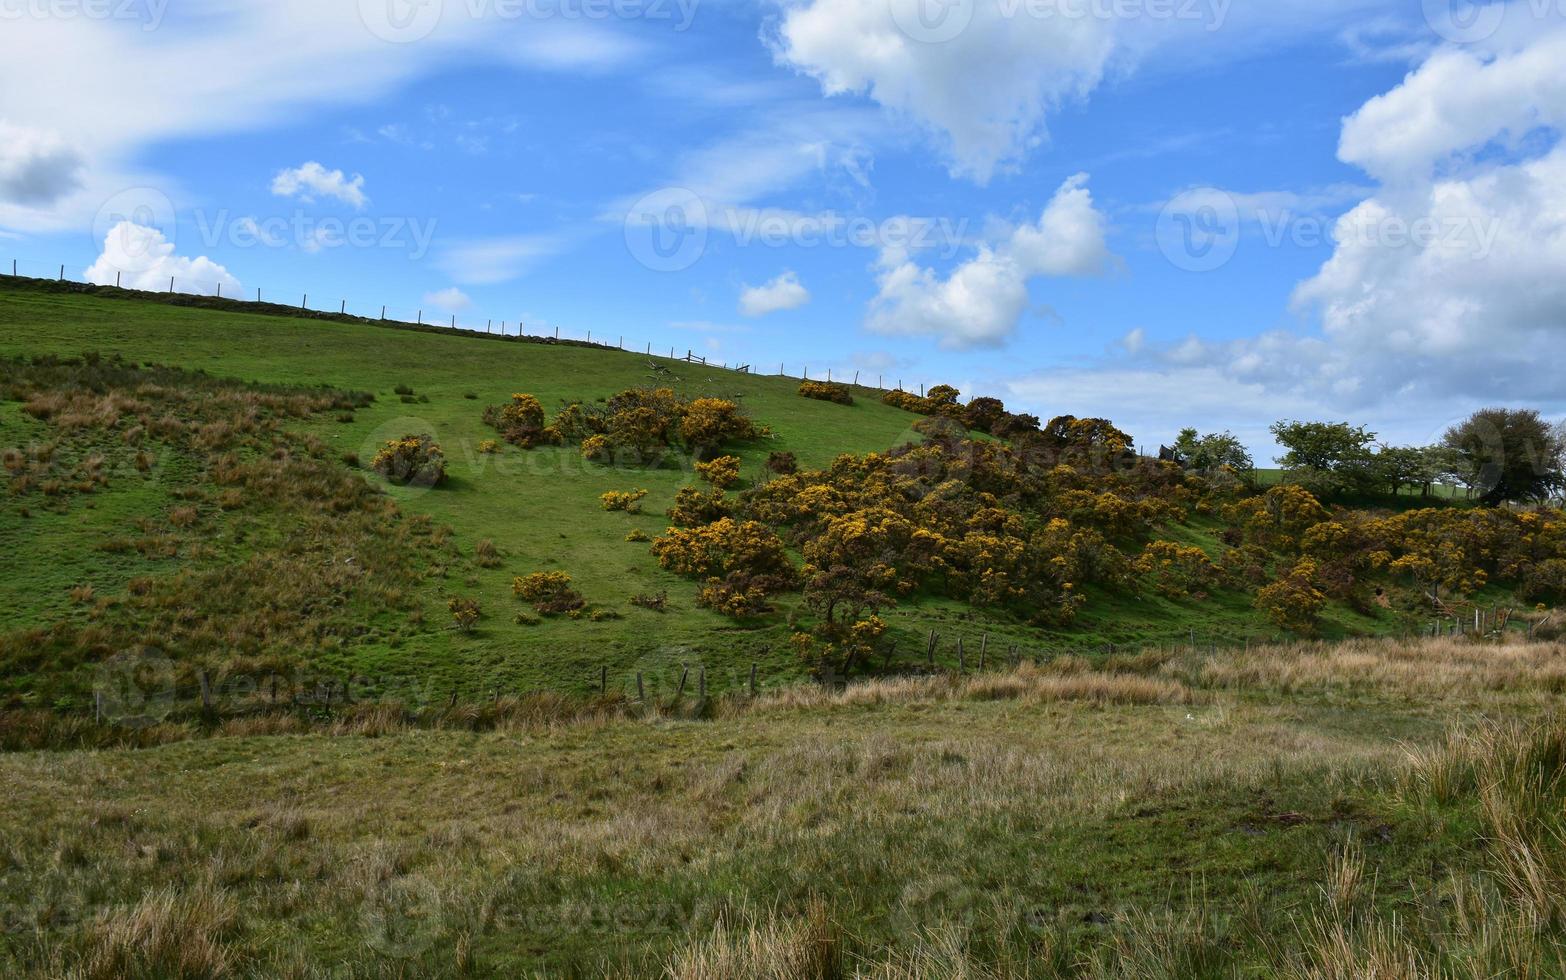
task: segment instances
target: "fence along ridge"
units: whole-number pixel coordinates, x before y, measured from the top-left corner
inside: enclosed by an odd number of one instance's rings
[[[457,314],[450,315],[450,323],[426,322],[423,310],[416,310],[414,321],[394,318],[407,312],[393,310],[393,317],[388,317],[389,305],[380,305],[378,317],[347,312],[347,299],[341,299],[337,312],[309,307],[309,293],[301,290],[298,304],[263,299],[263,287],[257,287],[255,300],[222,294],[222,283],[170,276],[169,289],[148,290],[119,285],[120,273],[114,286],[67,278],[65,264],[59,265],[57,276],[26,275],[19,272],[19,260],[13,258],[8,276],[0,266],[0,280],[8,279],[56,289],[118,299],[135,299],[171,305],[285,318],[313,319],[526,343],[554,344],[639,354],[707,368],[761,376],[762,372],[751,363],[730,365],[696,353],[689,347],[685,355],[678,355],[676,345],[670,345],[666,356],[661,345],[645,342],[641,348],[626,345],[624,336],[618,336],[616,344],[593,340],[593,330],[586,331],[586,338],[562,337],[558,324],[551,334],[526,334],[524,320],[500,320],[501,332],[494,332],[495,319],[487,317],[485,329],[457,325]],[[838,380],[841,384],[883,392],[888,391],[879,375],[875,387],[859,382],[862,371],[853,371],[852,381]],[[810,380],[810,368],[804,365],[800,376],[787,375],[786,364],[780,362],[777,377],[795,380]],[[212,292],[189,292],[175,289],[178,283],[210,288]],[[504,332],[513,321],[518,332],[514,334]],[[826,378],[833,381],[833,369],[827,368]]]

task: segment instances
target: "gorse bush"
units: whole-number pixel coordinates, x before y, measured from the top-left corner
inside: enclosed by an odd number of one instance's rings
[[[628,389],[608,398],[602,406],[574,402],[565,406],[552,422],[546,426],[543,408],[533,395],[517,394],[508,405],[485,409],[485,422],[497,428],[511,441],[526,448],[559,443],[578,444],[583,458],[606,464],[634,466],[662,465],[676,450],[683,450],[699,460],[711,459],[727,444],[749,441],[762,433],[732,401],[716,398],[685,399],[669,388]]]
[[[484,410],[483,419],[486,424],[498,430],[506,441],[525,449],[531,449],[541,445],[558,444],[561,440],[558,431],[546,426],[544,409],[538,399],[530,394],[516,392],[506,404],[499,406],[490,406]]]
[[[394,484],[434,487],[446,480],[445,456],[439,446],[429,435],[412,434],[387,442],[377,453],[372,462],[372,469]]]
[[[1154,586],[1159,593],[1172,598],[1185,598],[1195,593],[1200,597],[1217,583],[1219,572],[1206,553],[1199,548],[1168,541],[1159,540],[1149,543],[1135,562],[1135,570]]]
[[[1284,629],[1303,634],[1315,633],[1318,616],[1327,604],[1327,596],[1317,589],[1315,583],[1318,567],[1314,560],[1302,557],[1285,576],[1259,590],[1256,601],[1257,608],[1261,609],[1275,625]]]
[[[720,456],[708,462],[699,462],[695,464],[696,473],[703,480],[720,490],[730,488],[740,481],[740,460],[733,456]]]
[[[850,389],[847,385],[829,382],[811,381],[807,380],[802,383],[798,390],[798,394],[802,397],[831,402],[851,407],[855,402]]]
[[[571,587],[571,576],[563,572],[538,572],[513,579],[513,593],[515,597],[532,604],[539,613],[547,615],[557,615],[577,612],[586,606],[585,599]]]
[[[739,619],[769,611],[768,597],[794,588],[800,575],[790,560],[783,541],[762,523],[723,518],[713,523],[688,529],[672,529],[653,541],[652,551],[664,568],[682,575],[706,580],[697,603]]]
[[[649,491],[644,488],[632,491],[610,491],[601,495],[600,499],[604,510],[614,512],[639,513],[641,509],[640,502],[647,496]]]

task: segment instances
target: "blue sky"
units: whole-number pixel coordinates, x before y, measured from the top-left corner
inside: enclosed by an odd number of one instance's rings
[[[1554,2],[1211,0],[324,0],[245,4],[223,0],[0,0],[0,250],[27,269],[142,285],[271,297],[363,312],[496,324],[704,352],[724,362],[957,386],[1043,414],[1107,415],[1153,446],[1186,424],[1235,431],[1267,458],[1267,424],[1284,417],[1354,419],[1396,442],[1425,442],[1470,408],[1503,401],[1566,412],[1566,218],[1562,4]]]

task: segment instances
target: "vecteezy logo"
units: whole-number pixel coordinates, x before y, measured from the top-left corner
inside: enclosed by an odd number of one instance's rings
[[[892,17],[899,29],[910,39],[923,43],[941,43],[953,40],[966,30],[973,17],[975,0],[886,0],[890,5]]]
[[[94,247],[104,251],[116,268],[128,272],[139,272],[155,266],[172,248],[175,241],[176,223],[174,206],[168,196],[156,189],[148,187],[135,187],[119,192],[105,202],[95,215],[92,231]]]
[[[660,272],[680,271],[694,265],[705,252],[708,230],[707,212],[703,201],[693,192],[683,188],[665,188],[645,196],[632,205],[625,218],[625,239],[631,255],[646,268]]]
[[[1238,207],[1228,194],[1215,188],[1205,188],[1184,192],[1165,205],[1157,221],[1156,236],[1160,250],[1173,265],[1185,271],[1204,272],[1220,268],[1232,258],[1238,246],[1240,227]]]
[[[1476,0],[1421,0],[1426,23],[1443,39],[1456,44],[1471,44],[1489,39],[1500,29],[1506,15],[1506,4],[1502,2],[1480,2]]]
[[[911,882],[904,887],[893,916],[901,930],[915,932],[932,927],[950,927],[961,928],[971,925],[975,911],[975,895],[960,879],[949,875],[940,875]]]
[[[438,26],[443,12],[443,0],[359,0],[360,19],[367,29],[378,38],[391,43],[410,43],[426,39]]]
[[[172,662],[154,651],[143,649],[133,649],[120,652],[99,666],[93,685],[97,713],[107,723],[133,728],[144,728],[163,721],[173,709],[176,698],[175,672]]]
[[[386,956],[399,959],[413,958],[427,950],[439,936],[443,928],[441,895],[431,882],[416,877],[394,879],[381,883],[372,895],[368,896],[362,911],[361,920],[365,942],[369,947]]]

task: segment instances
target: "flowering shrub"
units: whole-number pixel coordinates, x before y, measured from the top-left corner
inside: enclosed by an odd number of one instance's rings
[[[558,432],[546,426],[544,409],[538,399],[531,394],[514,393],[508,403],[500,406],[491,406],[485,409],[483,415],[484,422],[499,431],[505,440],[527,450],[540,445],[560,443]]]
[[[1215,583],[1218,571],[1202,549],[1169,541],[1160,540],[1149,543],[1135,562],[1135,570],[1148,579],[1158,592],[1172,598],[1185,598],[1193,593],[1202,594]]]
[[[733,456],[721,456],[708,462],[699,462],[695,464],[695,469],[699,477],[719,490],[731,487],[739,481],[740,473],[740,460]]]
[[[674,504],[668,512],[668,516],[675,524],[686,527],[693,527],[712,523],[733,513],[734,506],[720,489],[703,490],[696,487],[687,486],[680,489],[677,493]]]
[[[640,501],[646,497],[649,491],[644,488],[632,491],[610,491],[602,494],[600,499],[604,510],[613,512],[640,513]]]
[[[726,443],[753,439],[763,434],[740,410],[736,403],[719,398],[700,398],[688,401],[669,388],[636,388],[617,393],[601,407],[574,403],[564,406],[551,425],[545,425],[542,406],[531,395],[515,394],[510,404],[485,409],[484,421],[500,430],[507,440],[527,448],[548,444],[579,443],[583,458],[614,465],[659,465],[674,449],[683,448],[700,459],[712,458]]]
[[[724,518],[706,526],[687,529],[671,529],[653,542],[653,553],[664,568],[679,574],[704,579],[705,583],[697,603],[737,618],[749,617],[768,610],[767,597],[794,588],[800,576],[788,557],[783,541],[767,527],[756,522]]]
[[[803,397],[831,402],[847,406],[852,406],[854,401],[850,388],[846,385],[834,383],[807,380],[802,383],[798,390],[798,394]]]
[[[882,398],[883,404],[918,414],[931,414],[932,408],[926,399],[900,389],[887,391]]]
[[[496,454],[500,452],[499,444],[496,440],[487,439],[479,441],[477,449],[481,454]]]
[[[798,472],[798,463],[794,453],[790,452],[777,451],[770,454],[764,465],[766,471],[779,475],[789,475]]]
[[[539,572],[513,579],[513,593],[515,597],[531,603],[539,613],[549,615],[577,612],[585,606],[585,599],[571,587],[571,576],[563,572]]]
[[[428,435],[409,435],[387,442],[372,460],[372,469],[394,484],[433,487],[445,481],[446,475],[444,454],[438,444]]]
[[[1314,585],[1318,567],[1311,558],[1301,558],[1286,576],[1258,591],[1256,607],[1262,610],[1277,627],[1302,634],[1313,634],[1316,630],[1318,616],[1327,603],[1327,597]]]

